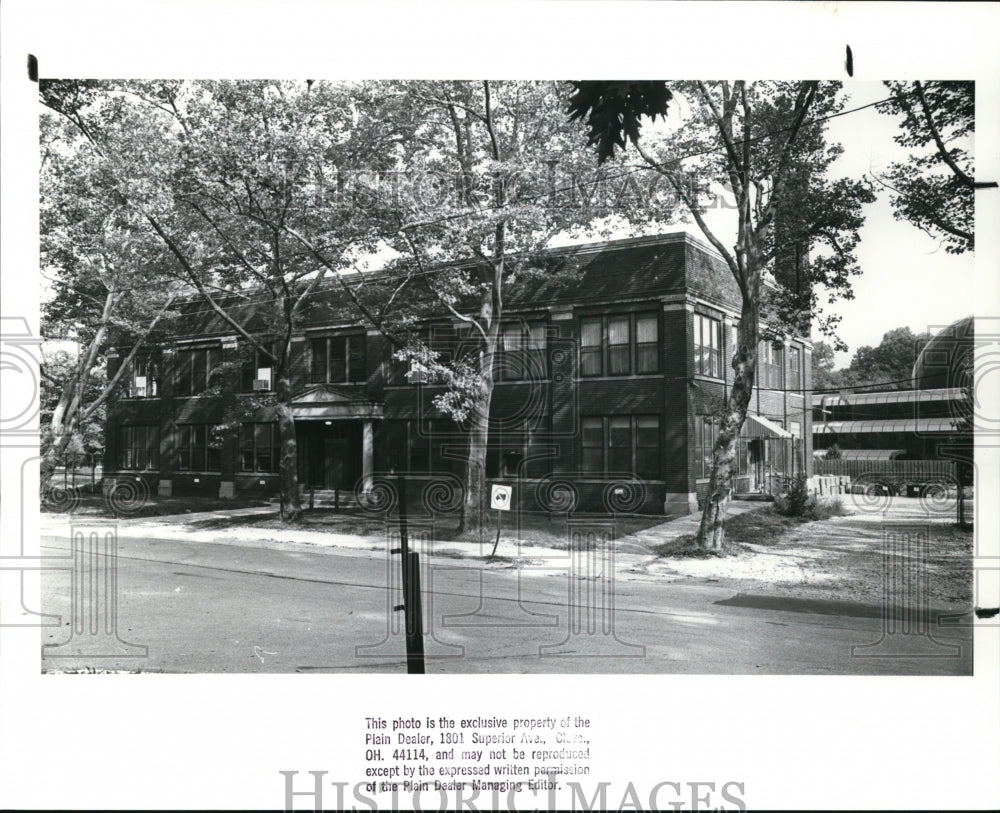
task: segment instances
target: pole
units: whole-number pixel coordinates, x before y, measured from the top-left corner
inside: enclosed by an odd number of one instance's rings
[[[400,548],[392,551],[401,554],[403,605],[395,608],[404,610],[406,636],[407,674],[425,674],[423,642],[421,591],[419,569],[419,558],[417,553],[409,551],[406,502],[406,484],[402,475],[398,475],[396,479],[398,497],[400,532]]]
[[[410,551],[404,559],[404,584],[406,588],[405,606],[406,626],[407,674],[425,674],[422,621],[422,604],[418,553]]]
[[[501,532],[503,511],[499,510],[497,512],[498,517],[497,518],[497,532],[495,542],[490,556],[491,560],[495,555],[498,544],[500,537]]]

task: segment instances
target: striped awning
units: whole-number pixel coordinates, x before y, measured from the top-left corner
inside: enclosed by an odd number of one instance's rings
[[[848,460],[866,460],[885,461],[894,460],[907,452],[905,450],[895,449],[847,449],[841,451],[839,459]],[[827,452],[826,448],[821,450],[815,450],[813,454],[815,459],[825,459]]]
[[[951,417],[937,417],[935,418],[917,418],[874,420],[840,421],[831,421],[815,423],[813,428],[814,434],[862,434],[885,433],[910,433],[957,432],[955,425],[957,418]]]
[[[762,416],[747,413],[745,427],[747,437],[754,438],[768,437],[787,438],[793,438],[792,434],[774,422]]]

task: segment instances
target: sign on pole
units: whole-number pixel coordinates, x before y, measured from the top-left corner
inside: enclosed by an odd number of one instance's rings
[[[510,510],[510,505],[512,497],[512,486],[493,484],[491,492],[491,508],[505,511]]]

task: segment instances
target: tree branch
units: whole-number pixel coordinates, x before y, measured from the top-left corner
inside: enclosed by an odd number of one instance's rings
[[[975,181],[970,177],[959,167],[951,156],[945,145],[934,121],[920,81],[915,81],[914,84],[924,117],[937,148],[939,154],[943,160],[964,185],[975,190]]]

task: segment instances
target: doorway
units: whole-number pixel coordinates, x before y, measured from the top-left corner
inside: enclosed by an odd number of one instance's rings
[[[360,421],[349,420],[319,421],[300,421],[297,426],[297,440],[299,445],[300,481],[305,488],[329,490],[335,489],[352,490],[361,477],[362,445],[362,426]]]

